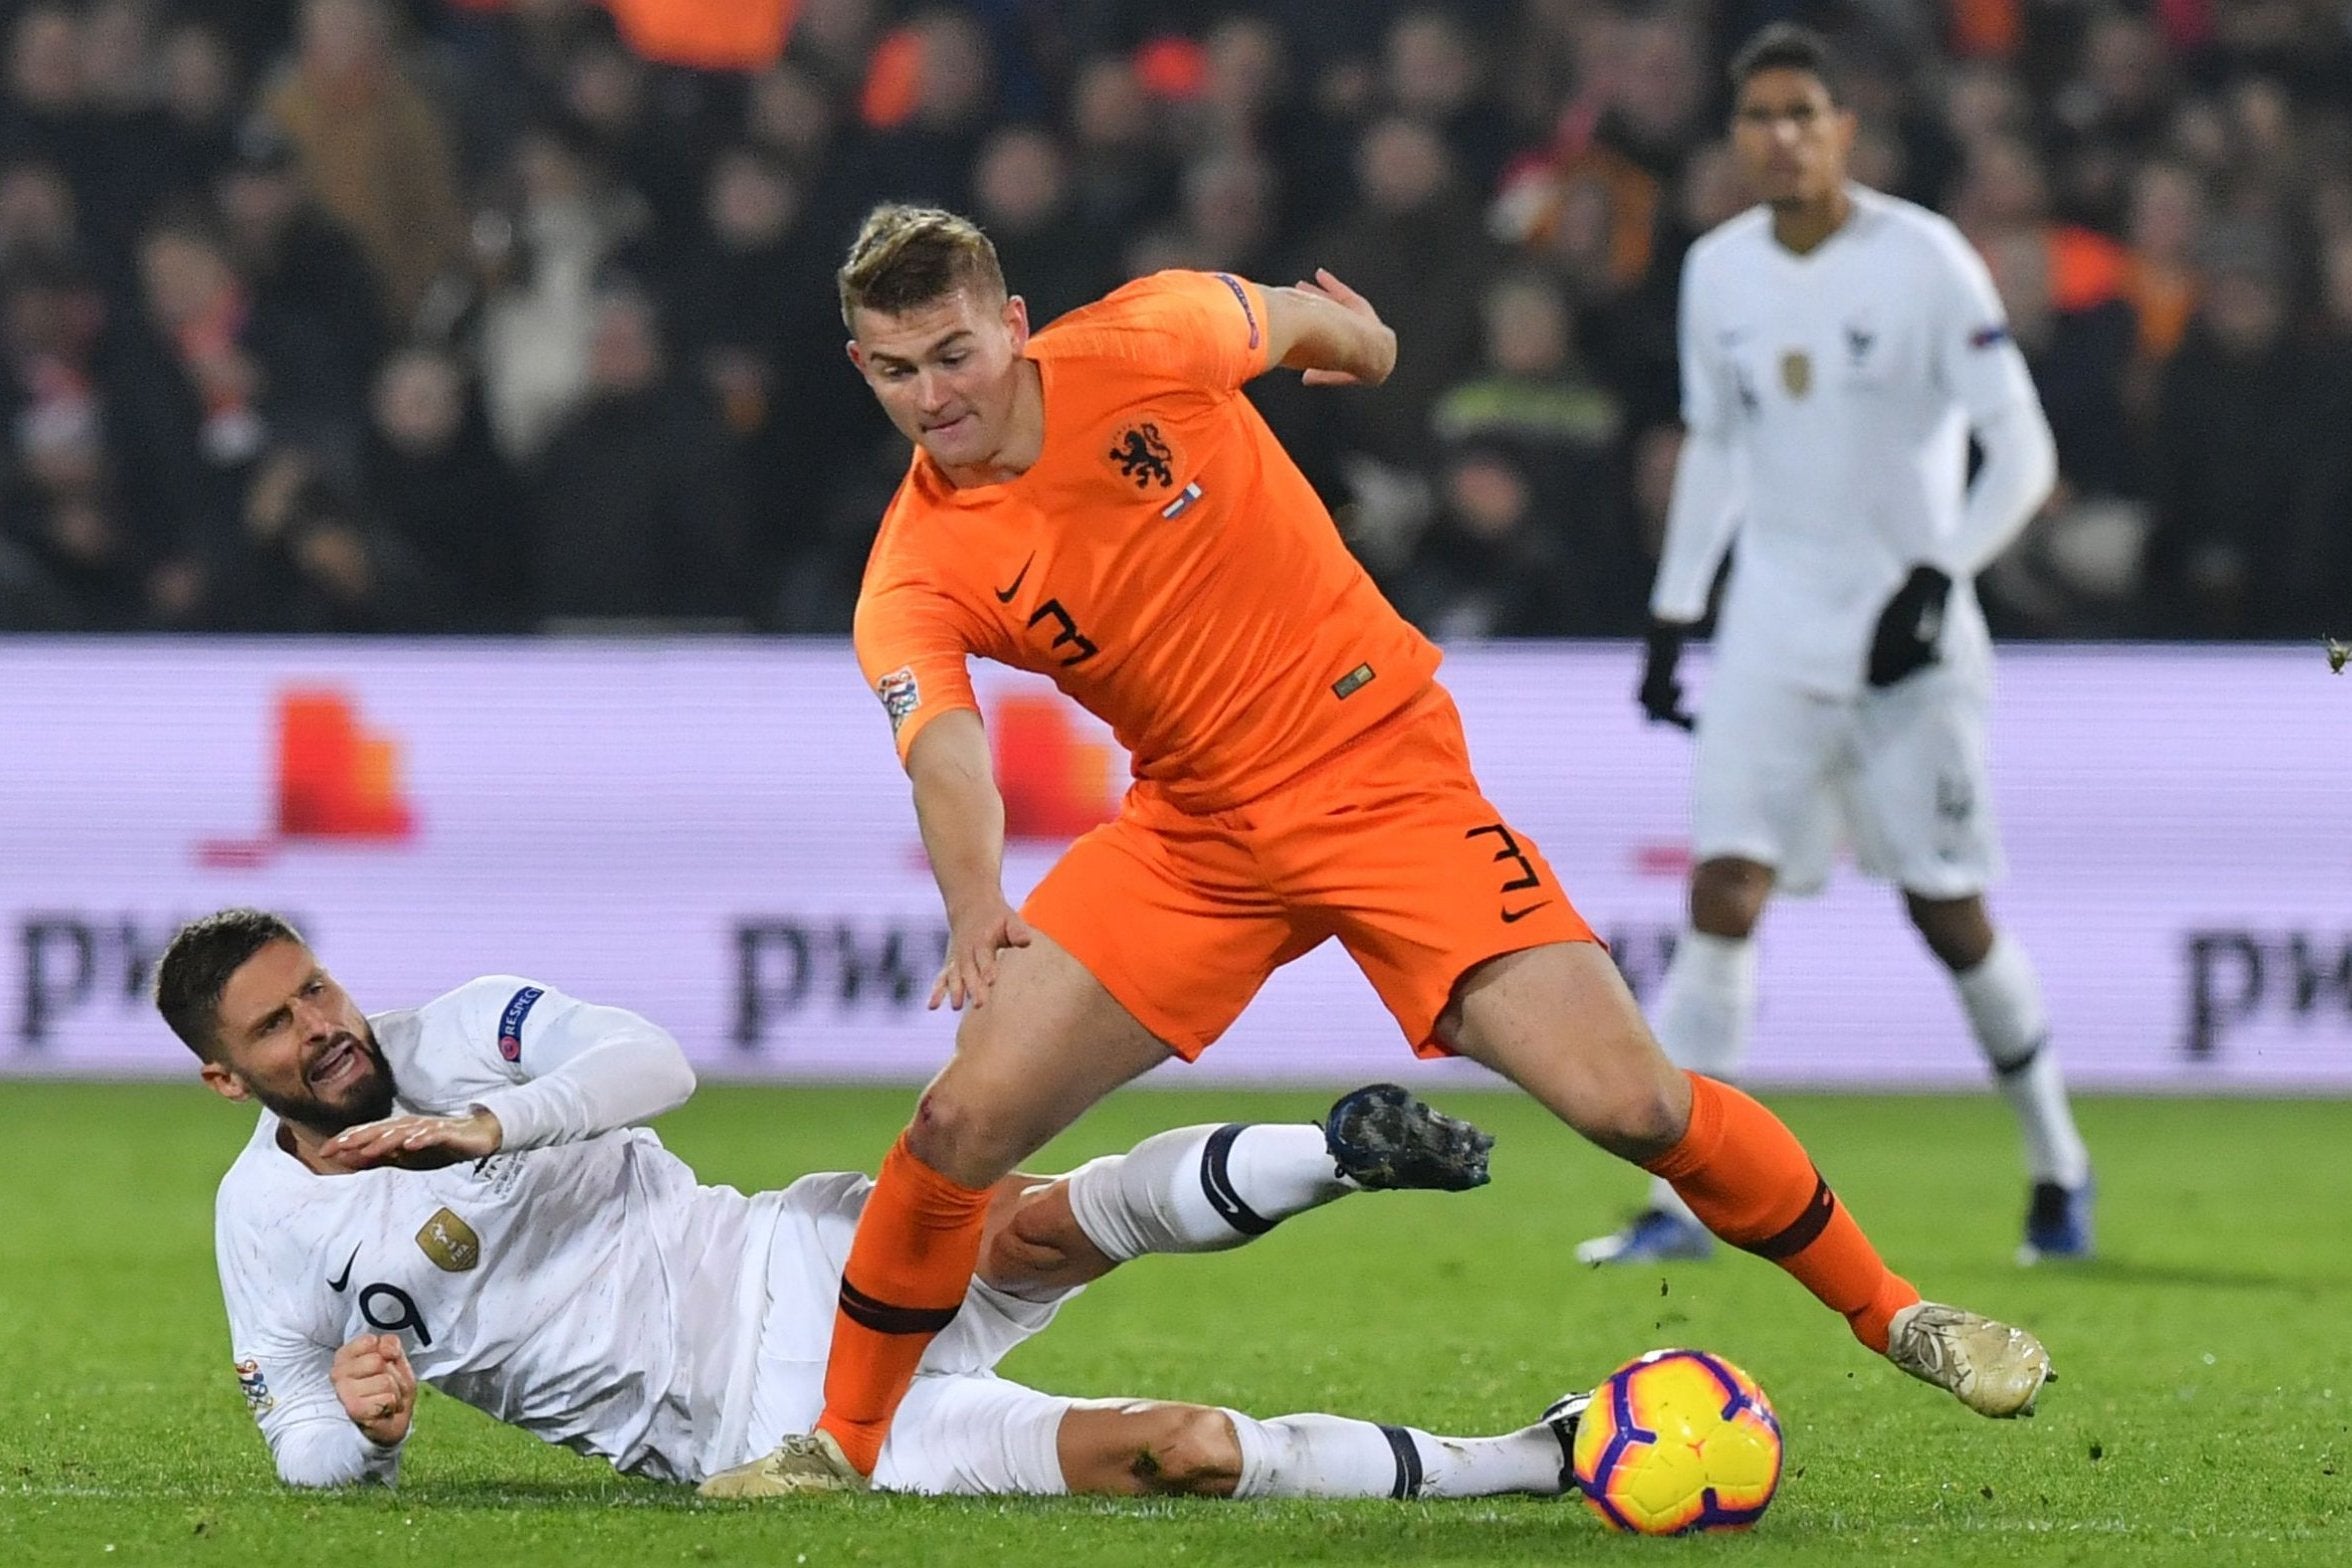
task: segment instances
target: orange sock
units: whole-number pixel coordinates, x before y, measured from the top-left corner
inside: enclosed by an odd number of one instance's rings
[[[1787,1127],[1754,1099],[1716,1080],[1690,1072],[1693,1098],[1690,1124],[1681,1142],[1644,1168],[1668,1181],[1710,1229],[1727,1242],[1776,1263],[1828,1306],[1845,1316],[1857,1338],[1877,1353],[1886,1352],[1890,1320],[1899,1310],[1921,1299],[1916,1289],[1888,1268]]]
[[[886,1157],[859,1222],[844,1271],[824,1388],[825,1406],[817,1424],[837,1440],[852,1463],[869,1476],[875,1468],[891,1420],[930,1341],[953,1320],[964,1299],[977,1262],[991,1188],[967,1188],[944,1177],[910,1153],[903,1133]]]

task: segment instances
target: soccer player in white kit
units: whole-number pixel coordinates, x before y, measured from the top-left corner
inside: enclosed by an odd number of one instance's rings
[[[2092,1172],[2048,1038],[2038,980],[2023,948],[1991,923],[1983,894],[2002,864],[1985,763],[1991,641],[1970,581],[2004,549],[2047,495],[2056,474],[2054,441],[1984,265],[1945,218],[1846,180],[1856,118],[1837,101],[1824,42],[1785,23],[1762,30],[1733,61],[1735,152],[1762,203],[1698,240],[1683,267],[1679,333],[1686,438],[1676,475],[1639,700],[1653,719],[1692,727],[1674,671],[1686,634],[1702,618],[1724,552],[1738,539],[1696,737],[1691,915],[1662,987],[1653,1022],[1668,1055],[1687,1069],[1736,1078],[1755,1005],[1753,932],[1771,891],[1817,891],[1843,833],[1863,870],[1900,887],[1911,920],[1953,978],[1973,1032],[2020,1124],[2031,1184],[2021,1262],[2091,1252]],[[1595,1264],[1707,1255],[1712,1241],[1669,1187],[1656,1183],[1650,1207],[1620,1232],[1583,1244],[1578,1256]],[[1983,455],[1973,481],[1966,474],[1971,435]]]
[[[509,976],[482,977],[420,1008],[364,1016],[281,917],[231,909],[184,926],[157,967],[156,1004],[218,1093],[265,1109],[218,1191],[215,1237],[239,1384],[288,1485],[395,1481],[421,1380],[510,1424],[633,1473],[725,1496],[765,1496],[760,1457],[816,1418],[844,1260],[870,1180],[850,1172],[808,1176],[777,1193],[705,1185],[640,1122],[688,1099],[695,1079],[675,1040],[647,1019]],[[1261,1420],[1212,1406],[1051,1396],[995,1376],[993,1366],[1088,1281],[1145,1252],[1210,1252],[1246,1243],[1286,1217],[1371,1186],[1464,1188],[1484,1182],[1489,1138],[1385,1085],[1343,1096],[1328,1124],[1178,1128],[1057,1180],[1011,1177],[997,1194],[980,1272],[955,1320],[932,1344],[873,1475],[875,1486],[912,1492],[1433,1498],[1565,1491],[1578,1395],[1561,1400],[1528,1428],[1465,1439],[1316,1413]]]

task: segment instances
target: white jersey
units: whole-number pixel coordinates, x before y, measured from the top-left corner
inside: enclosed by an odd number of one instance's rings
[[[1743,670],[1839,697],[1860,689],[1875,622],[1896,589],[1919,563],[1942,565],[1955,579],[1940,651],[1960,669],[1987,664],[1989,641],[1968,577],[1980,566],[1961,537],[1969,434],[2023,404],[2041,426],[2034,391],[1985,267],[1950,222],[1916,205],[1853,186],[1851,218],[1810,254],[1796,255],[1774,240],[1769,210],[1756,207],[1698,240],[1684,265],[1680,328],[1684,417],[1694,440],[1727,443],[1736,462],[1736,496],[1726,496],[1723,532],[1700,542],[1686,536],[1714,525],[1678,506],[1652,606],[1666,620],[1696,620],[1735,518],[1738,549],[1716,641],[1718,669],[1736,679]]]
[[[797,1214],[810,1304],[828,1303],[862,1194],[821,1182],[753,1196],[704,1184],[649,1131],[637,1127],[520,1149],[431,1172],[387,1168],[321,1176],[279,1146],[280,1121],[267,1112],[218,1189],[215,1238],[239,1381],[287,1480],[316,1485],[393,1473],[397,1454],[372,1446],[345,1415],[328,1379],[334,1352],[365,1332],[397,1333],[422,1381],[539,1436],[657,1479],[692,1479],[741,1459],[780,1220]],[[652,1025],[511,976],[478,979],[422,1007],[371,1019],[404,1109],[441,1115],[546,1086],[573,1095],[572,1084],[539,1076],[599,1042]]]

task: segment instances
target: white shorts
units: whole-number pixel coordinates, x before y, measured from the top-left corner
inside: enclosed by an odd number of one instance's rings
[[[1039,1392],[997,1376],[992,1369],[1010,1350],[1048,1325],[1069,1293],[1046,1303],[1012,1297],[975,1279],[956,1318],[931,1343],[892,1425],[872,1480],[879,1489],[925,1493],[1059,1495],[1066,1491],[1056,1447],[1062,1416],[1078,1400]],[[811,1430],[820,1412],[840,1271],[871,1181],[852,1174],[805,1178],[791,1187],[771,1252],[769,1285],[742,1453],[714,1470],[766,1455],[786,1436]]]
[[[1841,842],[1850,846],[1861,870],[1923,897],[1947,900],[1981,893],[2001,875],[2002,857],[1989,784],[1987,731],[1988,681],[1981,673],[1938,665],[1886,689],[1866,689],[1856,698],[1829,697],[1772,679],[1722,672],[1707,690],[1697,729],[1694,765],[1694,852],[1699,861],[1732,856],[1775,867],[1779,889],[1804,895],[1822,887]]]

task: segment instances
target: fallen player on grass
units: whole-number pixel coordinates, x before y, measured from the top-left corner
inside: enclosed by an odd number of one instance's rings
[[[286,1484],[313,1487],[396,1480],[421,1383],[619,1470],[730,1497],[769,1495],[760,1457],[815,1419],[849,1242],[871,1182],[859,1173],[822,1173],[755,1195],[705,1184],[640,1123],[684,1103],[695,1079],[674,1039],[644,1018],[511,977],[483,977],[418,1008],[365,1016],[283,919],[234,909],[183,927],[158,967],[157,1005],[218,1094],[263,1107],[252,1139],[221,1183],[215,1212],[218,1258],[240,1383]],[[1217,1406],[1050,1395],[997,1376],[993,1367],[1090,1281],[1145,1253],[1211,1252],[1246,1244],[1287,1217],[1371,1188],[1467,1188],[1485,1182],[1489,1138],[1387,1085],[1342,1096],[1323,1125],[1205,1125],[1166,1132],[1058,1178],[1016,1176],[998,1184],[977,1277],[928,1350],[872,1480],[878,1488],[930,1493],[1436,1498],[1564,1491],[1576,1399],[1516,1432],[1472,1439],[1317,1413],[1261,1420]]]

